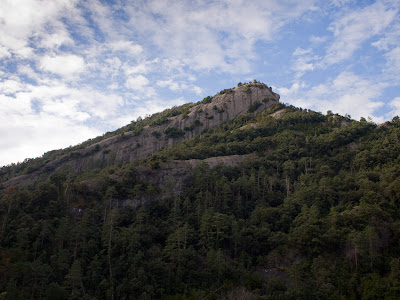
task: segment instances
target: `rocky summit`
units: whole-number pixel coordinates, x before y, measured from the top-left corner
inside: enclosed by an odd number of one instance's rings
[[[192,138],[207,130],[215,128],[227,121],[241,114],[250,113],[258,113],[270,108],[279,102],[280,96],[264,83],[256,82],[240,85],[236,88],[226,89],[213,97],[207,97],[200,103],[186,105],[184,113],[177,111],[178,115],[166,116],[162,114],[156,114],[149,118],[151,122],[147,124],[140,119],[132,129],[110,137],[68,153],[46,163],[39,169],[24,175],[17,176],[2,183],[4,187],[12,185],[25,185],[31,183],[40,176],[56,171],[63,167],[68,167],[73,173],[78,174],[84,171],[100,167],[108,166],[120,163],[126,163],[136,159],[145,158],[162,148],[174,145],[182,140]]]

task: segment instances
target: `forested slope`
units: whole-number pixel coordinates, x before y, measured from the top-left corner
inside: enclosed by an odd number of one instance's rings
[[[127,163],[88,170],[80,174],[71,174],[61,169],[50,176],[48,180],[23,187],[10,186],[1,190],[0,209],[1,216],[0,285],[3,299],[234,299],[240,296],[248,299],[400,299],[400,223],[399,219],[400,177],[400,122],[398,118],[379,126],[365,121],[358,122],[335,114],[324,115],[311,111],[277,104],[262,113],[242,114],[213,129],[206,130],[193,138],[163,149],[146,158]],[[183,173],[168,171],[165,166],[188,166]],[[212,157],[223,157],[225,164],[208,165]]]

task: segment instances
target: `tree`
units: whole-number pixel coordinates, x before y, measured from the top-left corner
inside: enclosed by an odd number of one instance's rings
[[[81,299],[84,293],[84,288],[82,278],[82,272],[81,265],[79,260],[75,260],[72,264],[70,269],[68,273],[65,277],[65,284],[70,292],[70,295],[71,299]]]

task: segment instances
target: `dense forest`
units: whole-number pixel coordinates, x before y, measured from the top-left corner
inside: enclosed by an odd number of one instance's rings
[[[258,114],[250,112],[239,116],[212,130],[204,130],[200,135],[159,151],[144,159],[76,174],[60,171],[54,173],[46,180],[22,187],[12,186],[0,189],[0,299],[277,299],[400,299],[400,120],[397,116],[391,121],[378,126],[364,119],[357,121],[330,112],[323,114],[278,103],[273,108]],[[145,180],[141,173],[143,169],[161,170],[168,161],[198,159],[239,154],[244,157],[240,166],[222,164],[212,167],[205,162],[197,164],[185,186],[175,187],[176,178],[171,177],[163,186]]]

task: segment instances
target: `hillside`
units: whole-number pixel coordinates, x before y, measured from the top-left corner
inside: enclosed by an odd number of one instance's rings
[[[9,166],[2,174],[3,187],[0,192],[0,297],[7,299],[317,299],[398,299],[400,295],[400,223],[399,219],[400,179],[400,122],[398,117],[380,126],[363,120],[359,122],[336,114],[324,114],[279,103],[279,97],[263,84],[255,83],[223,91],[198,103],[172,109],[129,125],[109,136],[93,141],[88,141],[82,149],[61,150],[30,172],[26,170],[35,160],[27,162],[24,166]]]
[[[271,89],[264,84],[257,82],[237,86],[237,88],[225,89],[213,97],[206,97],[203,101],[196,104],[191,103],[156,114],[144,120],[140,119],[121,129],[107,135],[103,138],[99,138],[85,142],[81,146],[57,151],[53,151],[35,160],[27,160],[25,164],[0,169],[0,181],[5,187],[17,184],[25,185],[32,183],[41,176],[46,176],[61,169],[68,169],[69,173],[77,174],[91,169],[129,162],[137,159],[144,158],[163,148],[174,145],[180,140],[189,139],[217,126],[241,114],[261,112],[271,107],[279,101],[279,95],[273,93]]]

